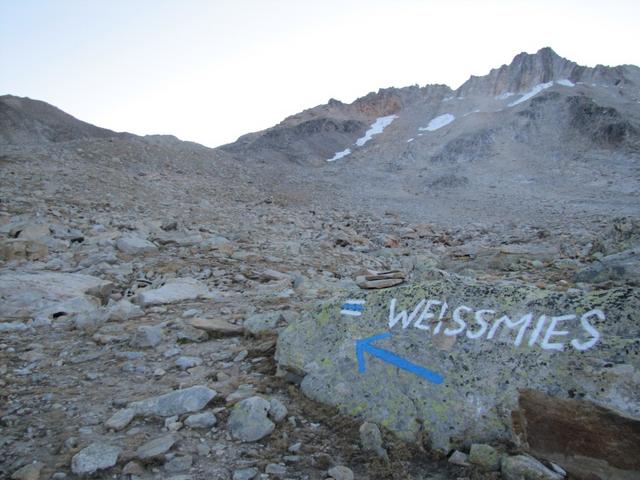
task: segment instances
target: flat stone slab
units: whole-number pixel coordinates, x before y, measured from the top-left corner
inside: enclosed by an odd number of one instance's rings
[[[215,299],[214,294],[202,283],[197,280],[190,278],[180,278],[168,282],[164,285],[156,289],[142,291],[137,294],[136,299],[137,303],[144,306],[175,303],[187,300],[204,299]]]
[[[203,330],[215,335],[241,335],[244,331],[244,327],[241,325],[235,325],[220,319],[191,318],[186,321],[186,323],[197,329]]]
[[[71,464],[72,472],[77,475],[89,475],[94,473],[99,470],[104,470],[112,467],[116,464],[121,451],[118,447],[103,443],[93,443],[73,456]]]
[[[160,457],[170,450],[177,441],[177,437],[172,434],[168,434],[149,441],[140,446],[136,451],[136,455],[140,460],[147,461]]]
[[[201,410],[217,395],[216,391],[212,390],[205,386],[193,386],[188,388],[171,392],[144,400],[130,403],[129,407],[135,411],[137,416],[144,415],[154,415],[162,417],[167,417],[197,412]]]
[[[36,273],[7,273],[0,275],[0,317],[7,318],[31,318],[38,315],[50,316],[54,314],[63,312],[67,314],[86,312],[96,309],[100,304],[100,297],[106,297],[113,287],[112,283],[93,276],[73,273],[43,272]]]

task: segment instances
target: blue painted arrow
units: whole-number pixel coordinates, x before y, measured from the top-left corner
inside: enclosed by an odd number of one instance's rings
[[[376,341],[391,337],[392,333],[384,333],[356,341],[356,354],[360,373],[365,373],[366,369],[364,356],[365,352],[386,362],[424,378],[429,381],[436,384],[441,384],[444,379],[441,375],[428,369],[410,362],[386,350],[375,347],[370,344]]]

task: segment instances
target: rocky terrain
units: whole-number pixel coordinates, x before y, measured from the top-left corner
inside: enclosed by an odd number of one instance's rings
[[[137,137],[88,125],[43,102],[9,96],[0,97],[0,477],[18,479],[111,478],[136,479],[484,479],[639,478],[640,420],[640,266],[638,252],[640,241],[640,69],[634,66],[585,68],[544,49],[464,83],[456,92],[445,86],[408,87],[371,93],[349,105],[334,100],[288,118],[273,128],[241,137],[236,143],[212,149],[166,136]]]

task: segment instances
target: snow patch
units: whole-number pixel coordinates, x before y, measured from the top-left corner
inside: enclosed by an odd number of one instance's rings
[[[375,135],[382,133],[384,129],[394,121],[399,116],[395,115],[390,115],[383,117],[379,117],[370,127],[365,133],[364,136],[356,140],[356,145],[360,147],[366,143]]]
[[[330,159],[327,159],[327,162],[332,162],[340,159],[350,154],[351,154],[351,149],[348,148],[340,152],[336,152],[334,156]]]
[[[532,90],[526,93],[520,98],[508,104],[509,108],[510,107],[517,105],[530,99],[536,95],[544,90],[553,86],[553,81],[541,84],[539,84],[533,87]]]
[[[411,138],[407,140],[407,143],[409,143],[415,140],[415,138]]]
[[[568,87],[574,87],[575,85],[574,83],[567,79],[562,79],[555,82],[559,85],[560,85]]]
[[[440,115],[432,119],[426,127],[420,127],[419,130],[422,131],[434,131],[445,126],[449,124],[455,120],[455,116],[451,114],[447,113],[446,114]]]

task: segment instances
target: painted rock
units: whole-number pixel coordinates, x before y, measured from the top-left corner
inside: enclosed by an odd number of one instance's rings
[[[483,283],[443,272],[438,279],[418,285],[369,292],[352,292],[355,298],[322,306],[310,319],[293,322],[279,337],[276,355],[280,374],[300,382],[301,389],[309,398],[338,407],[342,412],[384,426],[406,441],[428,440],[435,449],[446,451],[476,443],[503,441],[537,444],[535,436],[551,430],[539,427],[539,414],[533,431],[526,430],[529,415],[521,404],[523,392],[534,391],[559,401],[576,399],[595,405],[588,430],[572,429],[578,435],[597,435],[583,440],[600,448],[576,451],[581,442],[540,441],[557,447],[556,461],[575,455],[588,455],[600,463],[623,470],[640,469],[631,453],[640,450],[640,354],[640,323],[637,316],[640,306],[640,290],[628,286],[586,293],[576,290],[557,292],[515,283]],[[627,442],[618,442],[602,424],[614,420],[626,432]],[[555,410],[567,411],[563,404]]]

